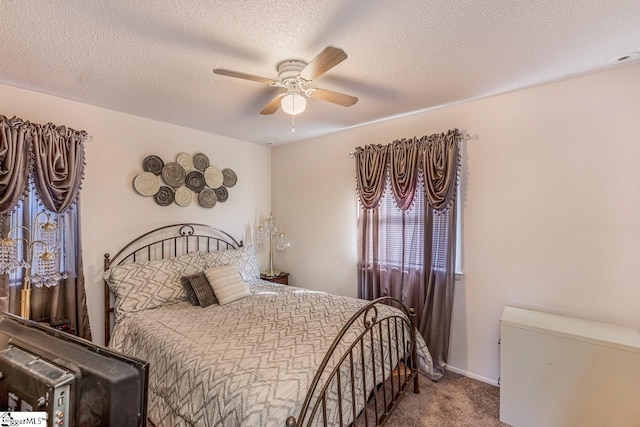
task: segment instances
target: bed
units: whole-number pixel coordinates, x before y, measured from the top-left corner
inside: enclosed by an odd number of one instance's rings
[[[150,362],[148,418],[156,426],[241,426],[382,425],[405,392],[412,386],[415,393],[419,393],[418,370],[431,373],[432,361],[422,338],[416,331],[413,312],[396,299],[384,298],[370,302],[260,280],[254,246],[244,244],[225,232],[202,224],[175,224],[152,230],[137,237],[112,256],[105,253],[105,344],[118,351]],[[229,303],[194,306],[182,287],[184,278],[225,269],[230,265],[238,272],[247,289],[247,295]]]

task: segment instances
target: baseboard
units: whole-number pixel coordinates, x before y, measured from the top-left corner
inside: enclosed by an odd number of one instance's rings
[[[447,365],[446,370],[471,378],[476,380],[496,386],[499,386],[498,382],[492,379],[487,378],[467,371],[462,369],[457,368],[451,365]]]

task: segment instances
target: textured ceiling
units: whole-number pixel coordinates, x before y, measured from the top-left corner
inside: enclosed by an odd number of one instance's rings
[[[288,143],[401,114],[553,81],[614,66],[608,60],[629,52],[640,51],[640,0],[603,1],[599,0],[476,0],[344,1],[336,0],[270,1],[106,0],[3,0],[0,16],[0,82],[77,101],[257,143]],[[280,111],[266,117],[258,114],[279,90],[256,82],[215,75],[212,68],[223,68],[275,79],[277,64],[288,59],[312,60],[328,44],[343,49],[349,57],[310,85],[358,96],[358,103],[347,108],[310,98],[305,112],[296,118],[296,133],[291,133],[291,117]]]

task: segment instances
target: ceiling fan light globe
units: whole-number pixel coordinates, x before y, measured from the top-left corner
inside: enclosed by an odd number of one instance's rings
[[[282,98],[281,103],[281,107],[284,112],[291,115],[296,115],[301,113],[305,110],[307,102],[305,98],[301,95],[297,94],[287,94]]]

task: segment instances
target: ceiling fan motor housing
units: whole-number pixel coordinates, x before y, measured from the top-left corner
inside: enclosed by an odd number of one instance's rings
[[[294,60],[288,60],[283,62],[278,65],[278,79],[283,83],[290,81],[295,81],[302,70],[306,67],[307,63],[302,61]]]

